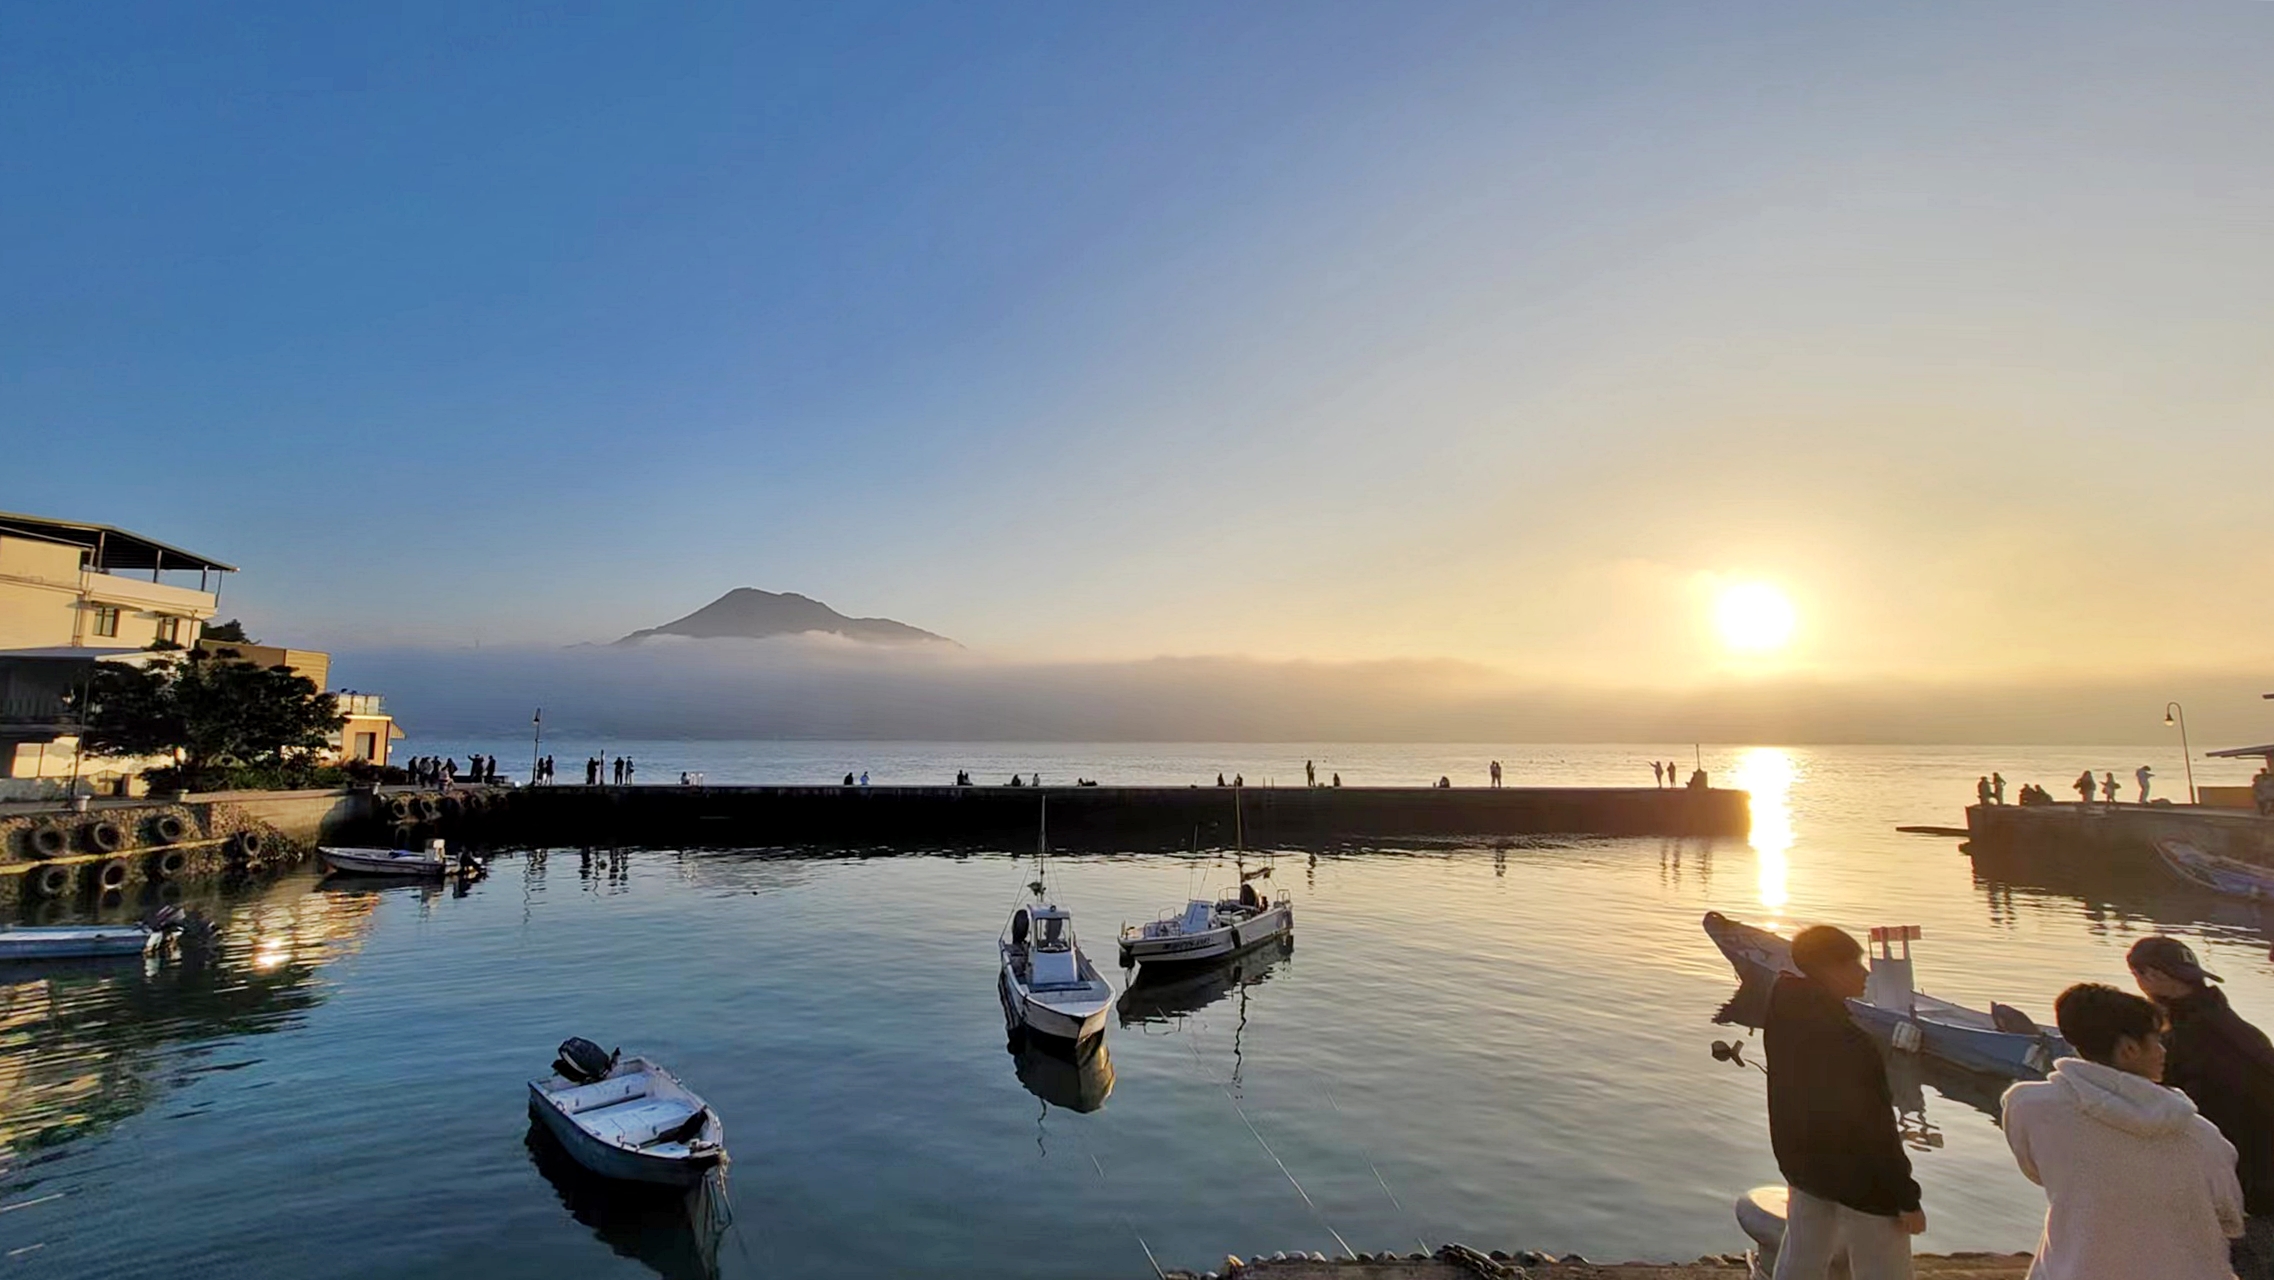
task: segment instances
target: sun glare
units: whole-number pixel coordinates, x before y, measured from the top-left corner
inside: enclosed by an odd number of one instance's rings
[[[1716,605],[1716,624],[1724,643],[1733,650],[1756,653],[1778,650],[1788,645],[1795,627],[1796,615],[1790,599],[1777,587],[1764,583],[1744,583],[1729,587],[1719,595]]]

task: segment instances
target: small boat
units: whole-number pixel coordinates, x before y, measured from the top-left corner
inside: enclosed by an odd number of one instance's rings
[[[1119,962],[1124,970],[1143,964],[1148,971],[1218,962],[1274,941],[1291,941],[1293,924],[1292,901],[1283,894],[1275,904],[1251,882],[1271,877],[1270,865],[1250,871],[1244,861],[1244,825],[1235,791],[1235,854],[1238,877],[1237,890],[1212,899],[1190,899],[1182,910],[1140,925],[1124,925],[1119,936]]]
[[[433,839],[424,849],[414,850],[318,846],[319,859],[329,870],[348,875],[363,875],[438,878],[448,875],[474,876],[483,873],[480,862],[462,851],[453,863],[441,839]]]
[[[673,1186],[691,1186],[727,1163],[721,1122],[703,1100],[660,1065],[644,1057],[622,1058],[619,1051],[604,1053],[593,1042],[574,1037],[561,1045],[552,1076],[529,1082],[531,1114],[578,1164],[602,1177]]]
[[[2191,843],[2173,838],[2160,838],[2154,841],[2154,847],[2165,866],[2182,879],[2200,888],[2223,895],[2258,900],[2274,899],[2274,868],[2210,853]]]
[[[160,908],[148,921],[125,925],[0,926],[0,961],[130,957],[148,955],[163,949],[181,932],[183,916],[179,908],[169,906]]]
[[[1036,901],[1017,908],[999,939],[999,991],[1008,1029],[1080,1044],[1103,1031],[1114,997],[1113,990],[1079,947],[1070,912],[1050,901],[1040,867],[1044,860],[1039,847],[1037,878],[1028,886]],[[1046,847],[1046,801],[1041,847]]]
[[[1910,943],[1920,937],[1917,926],[1872,928],[1870,981],[1864,998],[1846,1001],[1852,1017],[1871,1034],[1900,1051],[1922,1053],[1968,1070],[2015,1079],[2039,1079],[2050,1072],[2054,1060],[2074,1052],[2056,1029],[2038,1024],[2014,1007],[1995,1003],[1987,1014],[1914,990]],[[1778,974],[1798,974],[1786,938],[1709,911],[1703,921],[1705,931],[1736,969],[1741,982],[1750,986],[1772,982]]]

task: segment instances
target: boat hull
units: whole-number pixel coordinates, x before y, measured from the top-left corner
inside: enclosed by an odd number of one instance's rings
[[[57,926],[0,929],[0,961],[86,958],[131,957],[145,954],[159,945],[161,934],[137,926],[89,927]]]
[[[1119,951],[1122,968],[1144,965],[1149,971],[1210,965],[1292,936],[1292,907],[1282,904],[1232,925],[1191,934],[1180,934],[1157,938],[1123,937]]]
[[[1103,1032],[1111,1005],[1110,992],[1106,998],[1077,1005],[1059,1005],[1021,987],[1006,968],[999,974],[999,993],[1004,1009],[1007,1030],[1035,1035],[1078,1045]]]
[[[423,855],[401,858],[386,856],[385,852],[326,848],[319,847],[318,858],[328,869],[342,874],[432,879],[442,877],[447,869],[447,863]]]
[[[2031,1036],[1967,1024],[1985,1016],[1920,993],[1911,1011],[1883,1008],[1855,998],[1846,1001],[1852,1018],[1875,1038],[1901,1051],[1916,1052],[1974,1072],[2020,1079],[2037,1079],[2049,1074],[2054,1060],[2071,1052],[2068,1044],[2049,1028]],[[1766,931],[1709,912],[1705,922],[1706,932],[1735,968],[1742,984],[1771,983],[1780,975],[1799,973],[1790,960],[1788,941]],[[1916,1029],[1916,1044],[1905,1044],[1912,1034],[1898,1029],[1906,1024]]]
[[[723,1150],[688,1156],[660,1156],[619,1147],[594,1137],[548,1100],[543,1089],[534,1082],[529,1085],[530,1114],[576,1163],[600,1177],[659,1185],[686,1187],[695,1185],[726,1159]]]
[[[2157,854],[2166,867],[2182,879],[2196,886],[2221,895],[2258,901],[2274,900],[2274,869],[2211,854],[2185,841],[2158,839],[2154,843]]]

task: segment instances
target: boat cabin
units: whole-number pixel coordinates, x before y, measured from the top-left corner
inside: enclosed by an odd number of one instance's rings
[[[1076,986],[1083,982],[1075,949],[1075,937],[1070,913],[1052,904],[1045,903],[1022,908],[1014,915],[1011,925],[1011,942],[1015,958],[1023,960],[1027,985],[1035,989]]]

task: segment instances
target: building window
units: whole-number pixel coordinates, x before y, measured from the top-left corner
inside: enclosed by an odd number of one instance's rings
[[[367,761],[375,758],[377,751],[377,737],[375,733],[359,733],[355,735],[354,758]]]
[[[114,637],[118,636],[121,610],[115,606],[99,605],[94,608],[94,634],[101,637]]]
[[[174,645],[179,643],[180,617],[160,616],[156,623],[156,641],[163,644]]]

